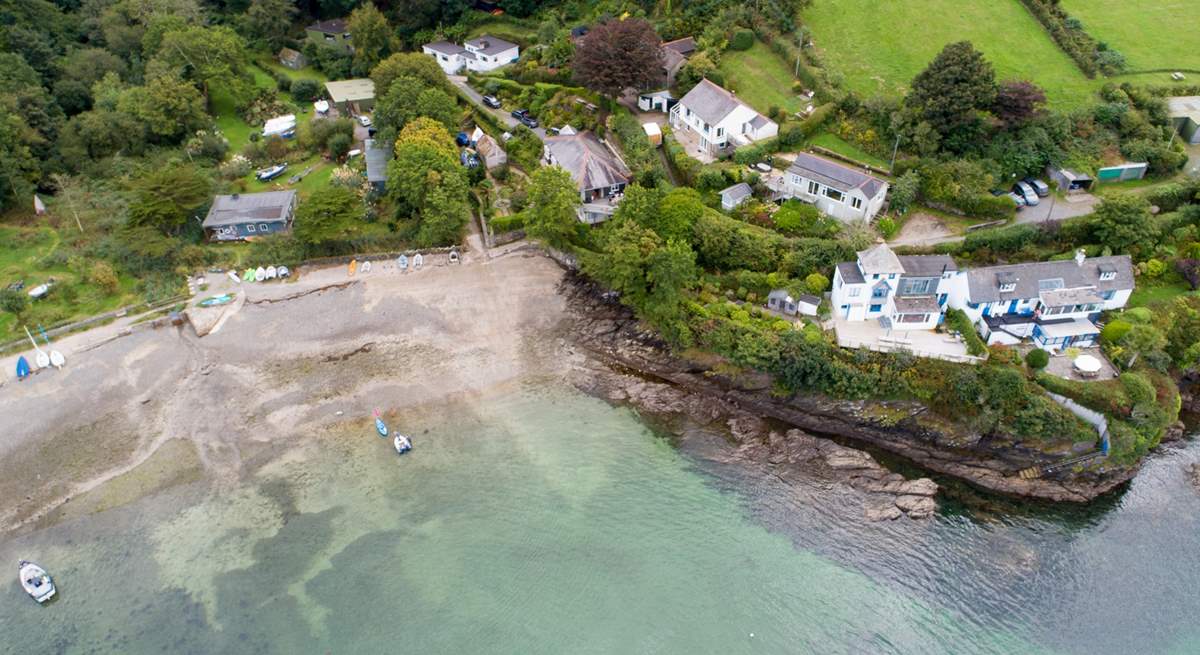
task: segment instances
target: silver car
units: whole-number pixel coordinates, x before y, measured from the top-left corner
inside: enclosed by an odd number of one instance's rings
[[[1022,181],[1015,184],[1012,189],[1013,193],[1020,195],[1028,206],[1035,206],[1039,204],[1039,198],[1033,187]]]
[[[1047,197],[1050,193],[1050,187],[1042,180],[1030,177],[1023,180],[1024,183],[1032,187],[1039,197]]]

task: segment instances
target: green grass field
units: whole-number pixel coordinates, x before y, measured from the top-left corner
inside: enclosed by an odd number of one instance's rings
[[[950,42],[968,40],[994,65],[999,79],[1022,78],[1031,80],[1044,88],[1053,106],[1074,107],[1087,104],[1103,81],[1087,79],[1067,56],[1059,50],[1037,21],[1015,0],[912,0],[885,2],[874,0],[816,0],[801,14],[828,66],[844,76],[844,86],[866,96],[878,94],[899,95],[904,93],[912,79]]]
[[[486,34],[527,46],[537,42],[537,30],[535,26],[508,16],[492,16],[487,18],[482,22],[469,30],[467,40]]]
[[[781,107],[792,113],[800,110],[810,102],[806,99],[802,99],[791,90],[795,79],[784,61],[764,44],[756,41],[750,50],[743,51],[728,50],[721,54],[721,71],[724,75],[726,88],[732,90],[758,111],[766,114],[772,106]]]
[[[1200,6],[1193,0],[1061,0],[1061,6],[1072,16],[1082,21],[1086,31],[1099,41],[1105,42],[1126,56],[1128,69],[1132,71],[1177,68],[1200,70],[1200,20],[1196,13]]]
[[[808,144],[822,147],[859,162],[887,170],[889,169],[889,162],[864,151],[852,144],[847,142],[836,135],[828,132],[822,132],[810,139]]]

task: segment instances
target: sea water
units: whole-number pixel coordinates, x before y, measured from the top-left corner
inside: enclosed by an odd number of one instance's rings
[[[1183,466],[1200,458],[1200,449],[1186,447],[1158,456],[1125,494],[1088,508],[981,513],[949,506],[931,521],[863,522],[861,502],[836,485],[789,475],[786,483],[761,464],[730,462],[720,435],[693,434],[680,442],[649,430],[635,413],[562,388],[530,384],[524,388],[462,400],[399,419],[394,427],[414,434],[414,451],[400,458],[366,421],[360,434],[323,434],[273,460],[238,484],[192,485],[0,543],[0,558],[13,562],[12,574],[0,590],[0,653],[1098,653],[1199,652],[1200,500],[1184,479]],[[32,557],[50,569],[60,585],[60,599],[42,608],[21,593],[14,576],[18,557]]]

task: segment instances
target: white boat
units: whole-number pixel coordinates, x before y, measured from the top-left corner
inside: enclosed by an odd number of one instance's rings
[[[254,277],[255,281],[260,282],[266,279],[266,272],[264,268],[260,266],[255,270]]]
[[[278,136],[286,138],[294,134],[296,128],[297,122],[296,118],[294,114],[289,114],[267,120],[264,125],[262,133],[263,137]]]
[[[235,271],[228,271],[227,273],[228,277],[236,283],[241,283],[241,279]]]
[[[413,269],[420,269],[423,264],[423,257],[421,253],[416,253],[413,258]]]
[[[402,272],[406,272],[408,267],[408,257],[402,254],[397,258],[396,263],[398,269]]]
[[[411,440],[406,436],[397,432],[394,437],[393,441],[395,450],[399,454],[403,454],[411,450],[412,448]]]
[[[52,579],[42,567],[32,562],[21,560],[19,564],[19,580],[22,587],[30,596],[39,603],[44,603],[56,595],[56,589]]]
[[[323,115],[328,113],[330,109],[329,101],[321,100],[314,102],[314,108],[316,112]]]
[[[277,278],[277,270],[275,266],[269,266],[266,270],[266,279],[270,280]]]
[[[50,355],[50,363],[57,368],[61,369],[65,364],[65,357],[60,351],[56,350],[51,350]]]
[[[359,268],[360,273],[369,273],[371,270],[371,261],[364,261]]]
[[[34,287],[28,291],[28,296],[33,299],[36,300],[43,298],[49,291],[53,284],[53,282],[48,282]]]
[[[277,270],[277,274],[279,278],[286,278],[290,276],[290,269],[286,266],[279,266]]]

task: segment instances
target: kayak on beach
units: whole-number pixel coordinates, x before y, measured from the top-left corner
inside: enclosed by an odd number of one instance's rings
[[[375,408],[374,413],[376,429],[381,438],[387,438],[389,434],[389,431],[386,425],[382,420],[379,410]]]

